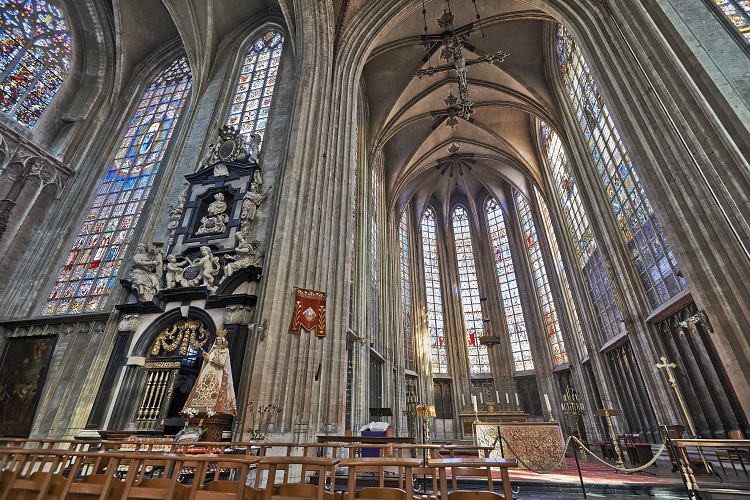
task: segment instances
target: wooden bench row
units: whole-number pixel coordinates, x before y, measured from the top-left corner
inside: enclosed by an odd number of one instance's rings
[[[501,468],[505,498],[511,498],[507,467],[515,467],[515,461],[509,460],[476,458],[432,459],[426,464],[419,458],[336,458],[293,456],[258,456],[215,453],[194,454],[171,450],[164,452],[75,450],[39,446],[35,448],[10,447],[0,448],[0,500],[75,498],[86,499],[147,498],[151,499],[206,500],[313,498],[375,498],[412,499],[413,495],[411,487],[415,471],[432,471],[432,476],[439,478],[442,498],[448,498],[446,469],[450,468],[455,476],[459,468],[478,467],[492,489],[491,467]],[[291,466],[299,466],[302,482],[310,471],[335,492],[336,468],[348,468],[347,493],[336,494],[310,484],[289,482]],[[376,472],[380,482],[378,487],[357,490],[357,472]],[[401,489],[385,488],[386,468],[396,470]],[[282,484],[276,485],[277,473],[283,473]],[[492,498],[504,498],[493,494]]]

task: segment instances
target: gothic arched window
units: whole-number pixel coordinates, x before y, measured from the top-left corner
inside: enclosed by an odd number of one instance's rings
[[[618,132],[573,36],[561,24],[558,33],[558,50],[561,71],[569,99],[575,109],[579,124],[591,151],[605,190],[610,201],[650,303],[654,307],[663,303],[686,287],[686,283],[679,273],[678,265],[638,177],[633,164],[621,140]]]
[[[402,311],[402,319],[404,334],[404,340],[405,362],[406,369],[414,370],[413,342],[412,337],[411,295],[410,286],[410,281],[408,229],[408,211],[405,211],[401,218],[399,225],[399,244],[401,287]]]
[[[562,287],[564,298],[569,307],[570,316],[573,321],[575,330],[579,337],[584,353],[586,350],[586,344],[582,329],[568,279],[563,263],[562,258],[548,208],[536,187],[535,188],[535,193],[539,208],[543,220],[553,259]]]
[[[19,123],[28,128],[32,128],[61,86],[70,66],[71,40],[62,10],[52,2],[44,0],[0,0],[0,80],[0,108]]]
[[[582,203],[579,189],[571,170],[569,161],[559,137],[547,124],[541,123],[542,140],[549,166],[568,231],[574,246],[579,266],[587,277],[589,284],[589,291],[597,313],[597,320],[607,338],[613,338],[621,332],[621,314],[615,300],[613,291],[602,261],[601,252],[594,237],[587,215]]]
[[[146,90],[99,188],[87,212],[81,229],[43,309],[43,315],[70,314],[101,311],[106,306],[106,298],[113,288],[120,265],[137,223],[191,84],[191,74],[186,57],[181,57],[160,73]]]
[[[284,38],[282,34],[272,30],[261,37],[251,45],[244,58],[238,82],[226,124],[238,128],[245,140],[249,141],[251,134],[257,133],[263,136],[273,98],[274,90],[281,58]]]
[[[547,331],[547,336],[552,353],[553,364],[558,365],[567,363],[568,359],[554,302],[545,265],[543,259],[530,206],[524,196],[516,191],[515,197],[518,216],[521,226],[524,245],[527,251],[538,299],[541,306],[544,321]]]
[[[429,337],[431,349],[430,353],[433,374],[448,374],[447,352],[445,343],[444,322],[441,288],[441,283],[439,274],[436,227],[436,215],[432,209],[428,208],[425,212],[421,221],[422,243],[425,277],[427,316],[429,331]]]
[[[750,42],[750,1],[744,0],[713,0],[723,13],[739,30],[742,35]]]
[[[493,255],[495,261],[500,289],[511,345],[511,349],[515,367],[517,371],[534,369],[534,365],[530,349],[521,301],[510,251],[509,241],[501,207],[494,199],[489,199],[486,204],[485,209],[487,216]]]
[[[460,205],[453,210],[452,219],[456,251],[460,288],[460,295],[464,319],[469,359],[469,367],[472,375],[490,372],[487,347],[480,344],[479,339],[483,334],[483,318],[478,286],[478,281],[469,223],[468,211]]]

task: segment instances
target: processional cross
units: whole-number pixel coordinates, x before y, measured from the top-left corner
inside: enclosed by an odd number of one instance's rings
[[[445,9],[443,13],[437,20],[439,27],[446,30],[442,35],[443,48],[440,57],[448,63],[435,67],[430,66],[426,69],[418,69],[414,75],[420,79],[426,76],[432,76],[437,73],[452,71],[456,71],[459,94],[458,100],[451,93],[445,102],[450,108],[458,108],[458,115],[467,121],[474,112],[474,103],[469,96],[467,68],[475,64],[501,62],[510,54],[501,51],[487,53],[476,58],[467,60],[463,55],[465,44],[471,36],[472,30],[459,33],[453,27],[454,15],[449,9]],[[429,53],[430,44],[425,40],[425,46]]]
[[[683,400],[677,384],[677,380],[675,379],[673,370],[678,366],[672,362],[667,362],[667,358],[661,355],[660,360],[662,362],[655,365],[658,369],[665,369],[667,373],[669,382],[674,391],[690,431],[693,438],[698,438],[691,419],[689,413],[688,413]]]

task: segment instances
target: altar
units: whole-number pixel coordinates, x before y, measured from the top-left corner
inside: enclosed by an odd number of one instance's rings
[[[463,439],[474,439],[473,425],[477,419],[481,422],[485,423],[490,422],[526,422],[527,414],[520,410],[495,410],[490,406],[487,410],[475,413],[459,413],[463,435]]]
[[[489,453],[491,458],[515,458],[519,460],[518,468],[532,468],[538,470],[566,470],[566,465],[564,460],[558,465],[563,453],[563,436],[559,422],[503,422],[490,424],[485,422],[473,423],[475,435],[475,444],[480,445],[494,445],[495,449]],[[497,441],[498,431],[502,436],[504,442]]]

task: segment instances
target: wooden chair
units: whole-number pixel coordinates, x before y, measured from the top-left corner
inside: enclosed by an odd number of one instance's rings
[[[408,444],[394,444],[393,447],[395,455],[400,458],[420,458],[424,461],[431,459],[435,459],[438,451],[441,447],[439,445],[425,444],[420,445]],[[420,476],[431,479],[432,485],[432,491],[435,496],[438,491],[438,474],[435,468],[424,466],[416,467],[412,470],[415,480]],[[400,469],[398,487],[403,488],[410,487],[404,484],[404,471]],[[410,457],[405,456],[410,453]],[[418,456],[420,453],[422,456]]]
[[[359,499],[374,500],[379,500],[383,499],[388,500],[405,500],[408,498],[405,490],[398,488],[365,487],[355,492],[355,498]]]
[[[748,450],[734,449],[727,449],[725,450],[716,450],[715,453],[717,459],[722,469],[723,474],[726,475],[724,465],[722,458],[728,459],[736,475],[738,475],[734,460],[738,460],[746,475],[747,471],[743,459],[750,459],[750,453]],[[744,439],[744,433],[740,430],[734,430],[728,432],[728,438],[734,440],[739,440]]]
[[[261,458],[259,457],[241,455],[236,457],[225,455],[201,455],[183,463],[183,467],[195,467],[195,474],[189,500],[225,500],[241,499],[255,496],[256,491],[245,484],[249,468]],[[220,479],[222,469],[230,473],[228,479]],[[210,467],[216,467],[213,472]]]
[[[66,452],[57,450],[26,450],[20,449],[15,452],[19,456],[11,475],[4,478],[6,487],[0,496],[0,500],[7,500],[32,496],[39,499],[54,498],[59,498],[65,485],[65,478],[59,473],[66,457]]]
[[[451,469],[453,484],[453,491],[457,490],[455,480],[457,473],[461,469],[480,469],[479,475],[487,477],[488,481],[488,488],[493,488],[493,480],[491,474],[491,469],[496,468],[500,469],[503,492],[502,498],[508,500],[512,500],[512,490],[508,472],[508,468],[513,468],[517,467],[517,462],[515,459],[493,458],[471,457],[458,457],[454,458],[428,460],[428,466],[437,468],[439,473],[440,493],[441,498],[447,499],[448,495],[447,474],[445,469]]]
[[[369,491],[372,495],[385,495],[388,490],[392,493],[391,498],[404,498],[408,500],[413,499],[413,469],[422,466],[422,459],[410,458],[384,457],[345,458],[339,462],[340,466],[348,468],[347,498],[351,500],[358,498],[389,498],[385,496],[356,497],[357,472],[367,472],[376,471],[379,485]],[[385,488],[385,482],[386,468],[395,468],[405,471],[405,482],[407,486],[405,490],[398,488]],[[405,493],[405,497],[400,496]]]
[[[128,465],[128,472],[126,477],[123,498],[140,498],[154,500],[188,500],[191,488],[178,483],[179,473],[183,463],[190,458],[183,456],[175,456],[167,457],[157,454],[135,453],[129,456],[125,454],[118,454]],[[150,477],[145,477],[148,472],[146,468],[155,465],[163,467],[167,477],[156,478]]]
[[[277,471],[282,471],[291,466],[301,466],[302,470],[318,472],[319,484],[316,488],[316,499],[321,500],[331,497],[327,493],[324,486],[326,477],[330,473],[331,481],[331,489],[335,488],[335,468],[340,459],[332,458],[325,458],[289,456],[262,457],[258,464],[259,468],[268,470],[268,475],[262,497],[265,500],[275,499],[282,500],[297,498],[307,498],[294,495],[287,496],[286,494],[278,493],[278,488],[274,488],[274,480]],[[280,486],[282,492],[297,489],[290,483],[285,483]],[[311,491],[307,486],[313,485],[303,485],[302,490]],[[259,488],[257,480],[255,487]]]

